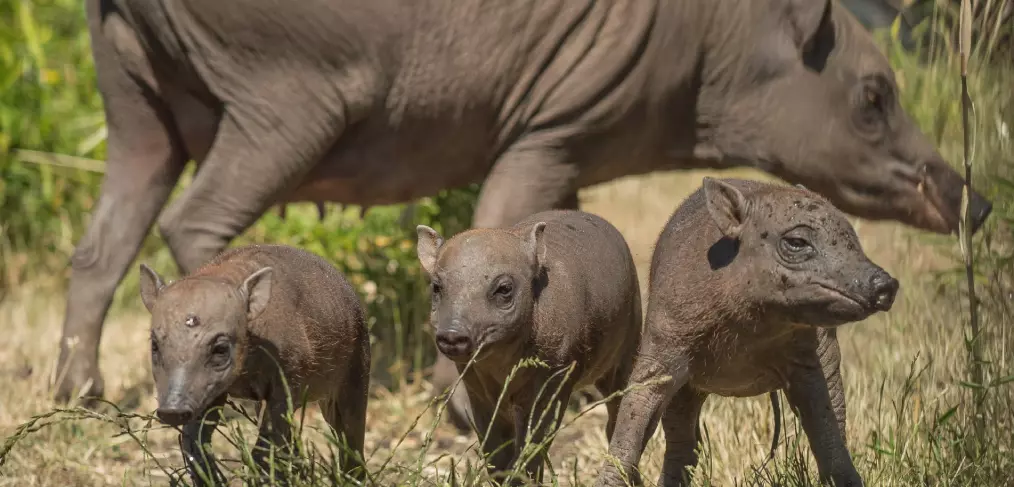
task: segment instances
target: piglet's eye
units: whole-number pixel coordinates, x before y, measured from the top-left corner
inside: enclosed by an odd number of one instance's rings
[[[791,264],[799,264],[813,257],[817,253],[809,240],[801,235],[808,232],[803,231],[796,231],[788,235],[783,236],[780,240],[778,247],[778,253],[784,262]]]
[[[229,364],[231,360],[232,344],[225,338],[219,338],[213,344],[210,351],[209,364],[215,367],[223,367]]]
[[[799,252],[804,250],[810,245],[807,241],[801,238],[787,237],[784,241],[789,251]]]
[[[496,288],[495,293],[502,296],[509,296],[513,290],[513,286],[511,282],[507,281],[499,283]]]
[[[212,351],[213,355],[228,355],[230,351],[230,348],[228,344],[216,344]]]

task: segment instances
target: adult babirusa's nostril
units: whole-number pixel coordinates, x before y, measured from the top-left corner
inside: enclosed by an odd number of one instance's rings
[[[981,227],[992,212],[993,206],[991,202],[975,191],[971,192],[970,206],[972,221],[972,232],[976,233]]]

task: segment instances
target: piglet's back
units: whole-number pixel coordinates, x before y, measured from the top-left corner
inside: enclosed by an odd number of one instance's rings
[[[635,268],[630,250],[621,233],[606,220],[596,215],[579,211],[551,210],[528,216],[514,226],[516,231],[525,232],[534,224],[541,221],[547,223],[545,234],[547,254],[552,262],[561,264],[573,271],[590,270],[589,274],[599,274],[603,272],[600,266],[614,267],[616,272],[626,274]]]
[[[350,321],[357,326],[364,323],[363,312],[354,288],[337,269],[322,258],[305,250],[289,246],[256,244],[230,249],[220,254],[196,271],[190,278],[210,278],[223,280],[237,286],[249,275],[262,267],[273,267],[271,296],[264,313],[251,324],[252,331],[259,334],[273,334],[271,330],[258,329],[264,326],[277,327],[300,318],[307,318],[316,330],[303,330],[309,335],[320,335],[341,334],[344,330],[333,330],[336,326]]]
[[[566,335],[558,332],[560,327],[575,326],[579,328],[589,327],[577,335],[587,335],[582,348],[594,354],[605,354],[602,359],[589,362],[613,363],[617,358],[616,353],[628,353],[631,348],[636,348],[637,336],[636,330],[641,323],[641,300],[636,268],[629,248],[621,233],[611,224],[599,216],[579,211],[552,210],[532,215],[519,222],[514,228],[523,234],[539,221],[547,223],[544,233],[548,266],[546,288],[541,292],[540,302],[552,305],[539,307],[538,312],[542,322],[535,325],[545,332],[561,339]]]

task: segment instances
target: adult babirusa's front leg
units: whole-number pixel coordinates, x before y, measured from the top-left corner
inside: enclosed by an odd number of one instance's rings
[[[320,160],[340,137],[348,122],[345,108],[340,102],[324,103],[306,94],[290,93],[275,99],[261,101],[254,106],[261,110],[254,112],[252,107],[243,105],[227,106],[220,122],[214,143],[194,180],[164,213],[159,220],[160,230],[183,273],[190,273],[221,251],[231,240],[249,227],[273,204],[280,194],[295,187]]]

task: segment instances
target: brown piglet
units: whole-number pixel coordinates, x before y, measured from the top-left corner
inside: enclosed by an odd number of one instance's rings
[[[268,446],[285,447],[292,431],[284,418],[289,397],[298,408],[302,399],[318,402],[326,422],[347,442],[340,459],[342,471],[354,478],[363,479],[366,474],[362,459],[370,363],[369,337],[363,309],[355,291],[339,271],[317,255],[295,248],[277,245],[253,245],[227,250],[183,279],[168,283],[146,264],[141,265],[141,299],[151,314],[151,363],[157,391],[157,416],[165,424],[182,427],[181,443],[184,459],[195,485],[206,485],[195,469],[196,465],[211,479],[219,474],[209,444],[227,396],[264,402],[267,413],[262,421],[253,456],[259,466],[265,467]]]
[[[418,253],[422,266],[432,280],[432,303],[431,318],[440,352],[455,362],[462,376],[476,431],[489,458],[490,473],[498,476],[514,466],[536,482],[541,481],[543,461],[538,455],[520,465],[530,426],[532,443],[549,449],[551,426],[561,419],[572,390],[593,385],[605,396],[624,389],[639,341],[641,322],[641,302],[635,266],[627,244],[618,230],[601,217],[574,210],[554,210],[533,214],[510,228],[470,229],[446,241],[428,226],[418,226]],[[609,416],[605,435],[612,436],[619,401],[607,402]],[[538,361],[549,367],[524,367],[508,382],[513,367],[525,359]]]
[[[803,188],[745,180],[704,178],[703,185],[675,211],[656,243],[651,267],[649,296],[642,344],[630,380],[632,384],[654,382],[622,398],[616,430],[609,447],[610,456],[597,483],[598,487],[626,485],[625,478],[640,482],[636,469],[646,442],[661,421],[666,440],[664,463],[658,485],[668,487],[690,485],[689,470],[697,463],[696,445],[702,440],[697,422],[707,396],[748,397],[783,390],[800,420],[815,457],[821,479],[839,487],[863,485],[846,447],[844,392],[839,369],[840,357],[836,328],[891,309],[900,284],[865,255],[855,231],[843,213],[819,195]]]

